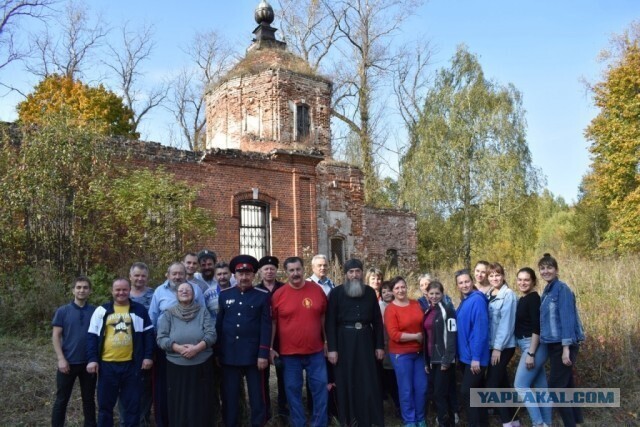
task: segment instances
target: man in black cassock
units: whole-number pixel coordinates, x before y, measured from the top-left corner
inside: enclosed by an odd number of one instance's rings
[[[356,259],[351,259],[344,264],[345,284],[335,288],[330,292],[325,321],[329,362],[335,365],[336,387],[340,425],[353,426],[384,426],[383,407],[376,360],[381,360],[384,356],[383,325],[381,314],[375,291],[363,283],[363,263]]]

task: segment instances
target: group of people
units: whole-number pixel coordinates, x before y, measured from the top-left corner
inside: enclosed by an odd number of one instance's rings
[[[533,388],[574,388],[573,367],[576,362],[579,345],[585,338],[583,328],[576,307],[575,296],[566,283],[560,281],[558,263],[550,254],[545,254],[538,262],[539,273],[546,284],[541,297],[536,291],[537,279],[535,271],[527,266],[517,272],[517,286],[523,295],[519,300],[506,283],[504,269],[499,263],[477,262],[474,271],[475,284],[470,271],[462,269],[455,274],[456,283],[461,295],[461,302],[456,312],[457,329],[458,361],[463,372],[461,391],[463,401],[469,403],[470,388],[496,388],[513,387],[523,396]],[[526,404],[533,426],[549,426],[552,421],[551,408],[527,399]],[[559,411],[565,426],[574,426],[583,422],[581,408],[561,407]],[[487,425],[487,409],[482,407],[467,407],[469,425]],[[514,415],[514,408],[505,405],[498,408],[498,413],[504,426],[519,426],[520,422]],[[516,344],[520,347],[521,354],[514,382],[508,377],[507,366],[515,353]],[[548,381],[545,370],[545,364],[548,360],[550,368]]]
[[[572,387],[578,345],[584,338],[572,291],[558,279],[557,261],[546,253],[539,263],[540,275],[547,283],[541,298],[535,290],[537,276],[530,267],[519,270],[516,281],[523,296],[518,300],[506,283],[502,265],[480,261],[473,271],[459,270],[454,278],[462,299],[456,311],[442,283],[426,274],[420,277],[421,298],[411,300],[408,285],[401,276],[384,283],[379,269],[364,270],[362,262],[354,258],[344,263],[344,283],[337,287],[328,276],[328,259],[322,254],[312,258],[313,275],[305,279],[303,259],[293,256],[283,262],[287,283],[277,281],[279,259],[268,255],[259,260],[249,255],[238,255],[228,263],[218,262],[214,251],[202,250],[168,266],[165,282],[154,289],[148,287],[149,269],[144,263],[133,263],[128,278],[115,279],[112,286],[113,301],[96,308],[88,304],[92,281],[82,276],[73,280],[73,301],[57,310],[53,320],[53,345],[58,359],[57,392],[52,414],[52,426],[62,426],[75,378],[79,378],[86,426],[112,426],[117,404],[122,426],[150,425],[152,405],[157,426],[215,426],[219,414],[226,427],[241,426],[241,403],[246,385],[250,425],[263,426],[273,416],[287,416],[290,426],[327,426],[332,416],[345,426],[384,426],[383,398],[388,395],[394,401],[405,426],[426,426],[426,404],[429,394],[436,404],[438,425],[452,426],[458,418],[458,393],[456,365],[462,374],[460,392],[470,426],[488,425],[487,409],[469,406],[471,387],[511,387],[506,368],[518,344],[522,353],[514,387],[524,394],[529,388]],[[527,403],[530,416],[535,426],[551,425],[551,410]],[[583,421],[579,408],[561,408],[561,416],[566,427]],[[277,377],[277,409],[271,407],[269,383],[272,364]],[[519,426],[510,408],[498,408],[503,425]],[[306,381],[308,407],[303,406],[303,386]],[[543,366],[550,359],[549,381]],[[94,396],[97,382],[98,420]]]

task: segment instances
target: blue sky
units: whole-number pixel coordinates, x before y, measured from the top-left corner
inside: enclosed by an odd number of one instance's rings
[[[447,66],[458,44],[465,43],[470,51],[478,55],[486,76],[503,84],[512,83],[522,92],[528,125],[527,137],[535,165],[541,169],[547,178],[547,186],[554,194],[562,196],[569,202],[576,200],[579,182],[589,166],[588,142],[583,138],[583,131],[596,112],[581,80],[597,81],[604,66],[597,61],[598,52],[607,46],[611,35],[622,32],[634,19],[640,18],[640,0],[560,0],[432,0],[425,3],[405,25],[399,40],[426,36],[434,47],[433,69]],[[254,26],[253,11],[259,0],[162,2],[143,0],[94,0],[89,3],[92,11],[101,11],[115,29],[125,21],[150,23],[155,25],[157,46],[152,59],[145,67],[145,80],[152,82],[175,72],[187,62],[180,47],[187,45],[194,32],[216,29],[242,49],[250,44]],[[142,136],[146,139],[167,143],[169,117],[158,111],[143,127]],[[8,80],[27,91],[38,81],[22,71],[19,63],[0,71],[3,82]],[[9,94],[0,100],[0,120],[15,120],[15,105],[21,98]],[[30,30],[32,23],[25,23],[20,29]]]

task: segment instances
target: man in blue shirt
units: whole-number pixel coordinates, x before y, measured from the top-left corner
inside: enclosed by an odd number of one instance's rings
[[[87,332],[95,306],[86,303],[93,287],[88,277],[80,276],[74,280],[72,290],[74,300],[68,304],[60,307],[56,311],[52,323],[52,342],[58,360],[57,365],[56,382],[57,386],[56,397],[52,411],[52,427],[63,426],[65,422],[67,406],[71,396],[75,379],[79,377],[83,407],[84,427],[96,426],[96,412],[94,396],[96,385],[96,376],[86,371],[87,360],[86,349]]]
[[[330,292],[335,286],[331,279],[327,275],[328,270],[329,266],[328,260],[326,256],[322,254],[318,254],[313,257],[311,262],[313,274],[306,280],[312,281],[319,285],[323,290],[328,297]]]
[[[149,309],[149,315],[154,326],[156,329],[159,317],[163,314],[165,310],[178,303],[176,293],[178,286],[186,281],[186,270],[184,265],[179,262],[174,262],[169,267],[166,274],[167,281],[157,286],[154,292]],[[194,301],[202,306],[206,306],[205,302],[203,298],[203,294],[199,287],[194,286]]]

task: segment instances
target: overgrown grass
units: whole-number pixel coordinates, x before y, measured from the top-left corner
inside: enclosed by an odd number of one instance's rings
[[[51,419],[51,411],[55,389],[55,383],[56,361],[51,344],[42,335],[30,340],[5,337],[0,338],[0,408],[0,426],[39,426],[50,425]],[[82,425],[82,412],[78,386],[70,402],[68,414],[69,426]]]
[[[617,259],[582,260],[578,258],[563,260],[560,266],[561,279],[568,283],[575,292],[579,311],[585,328],[587,338],[580,350],[576,374],[578,385],[584,387],[619,387],[621,391],[621,410],[597,409],[590,411],[594,416],[600,415],[614,423],[637,422],[640,408],[640,369],[637,361],[640,348],[640,257],[625,257]]]

